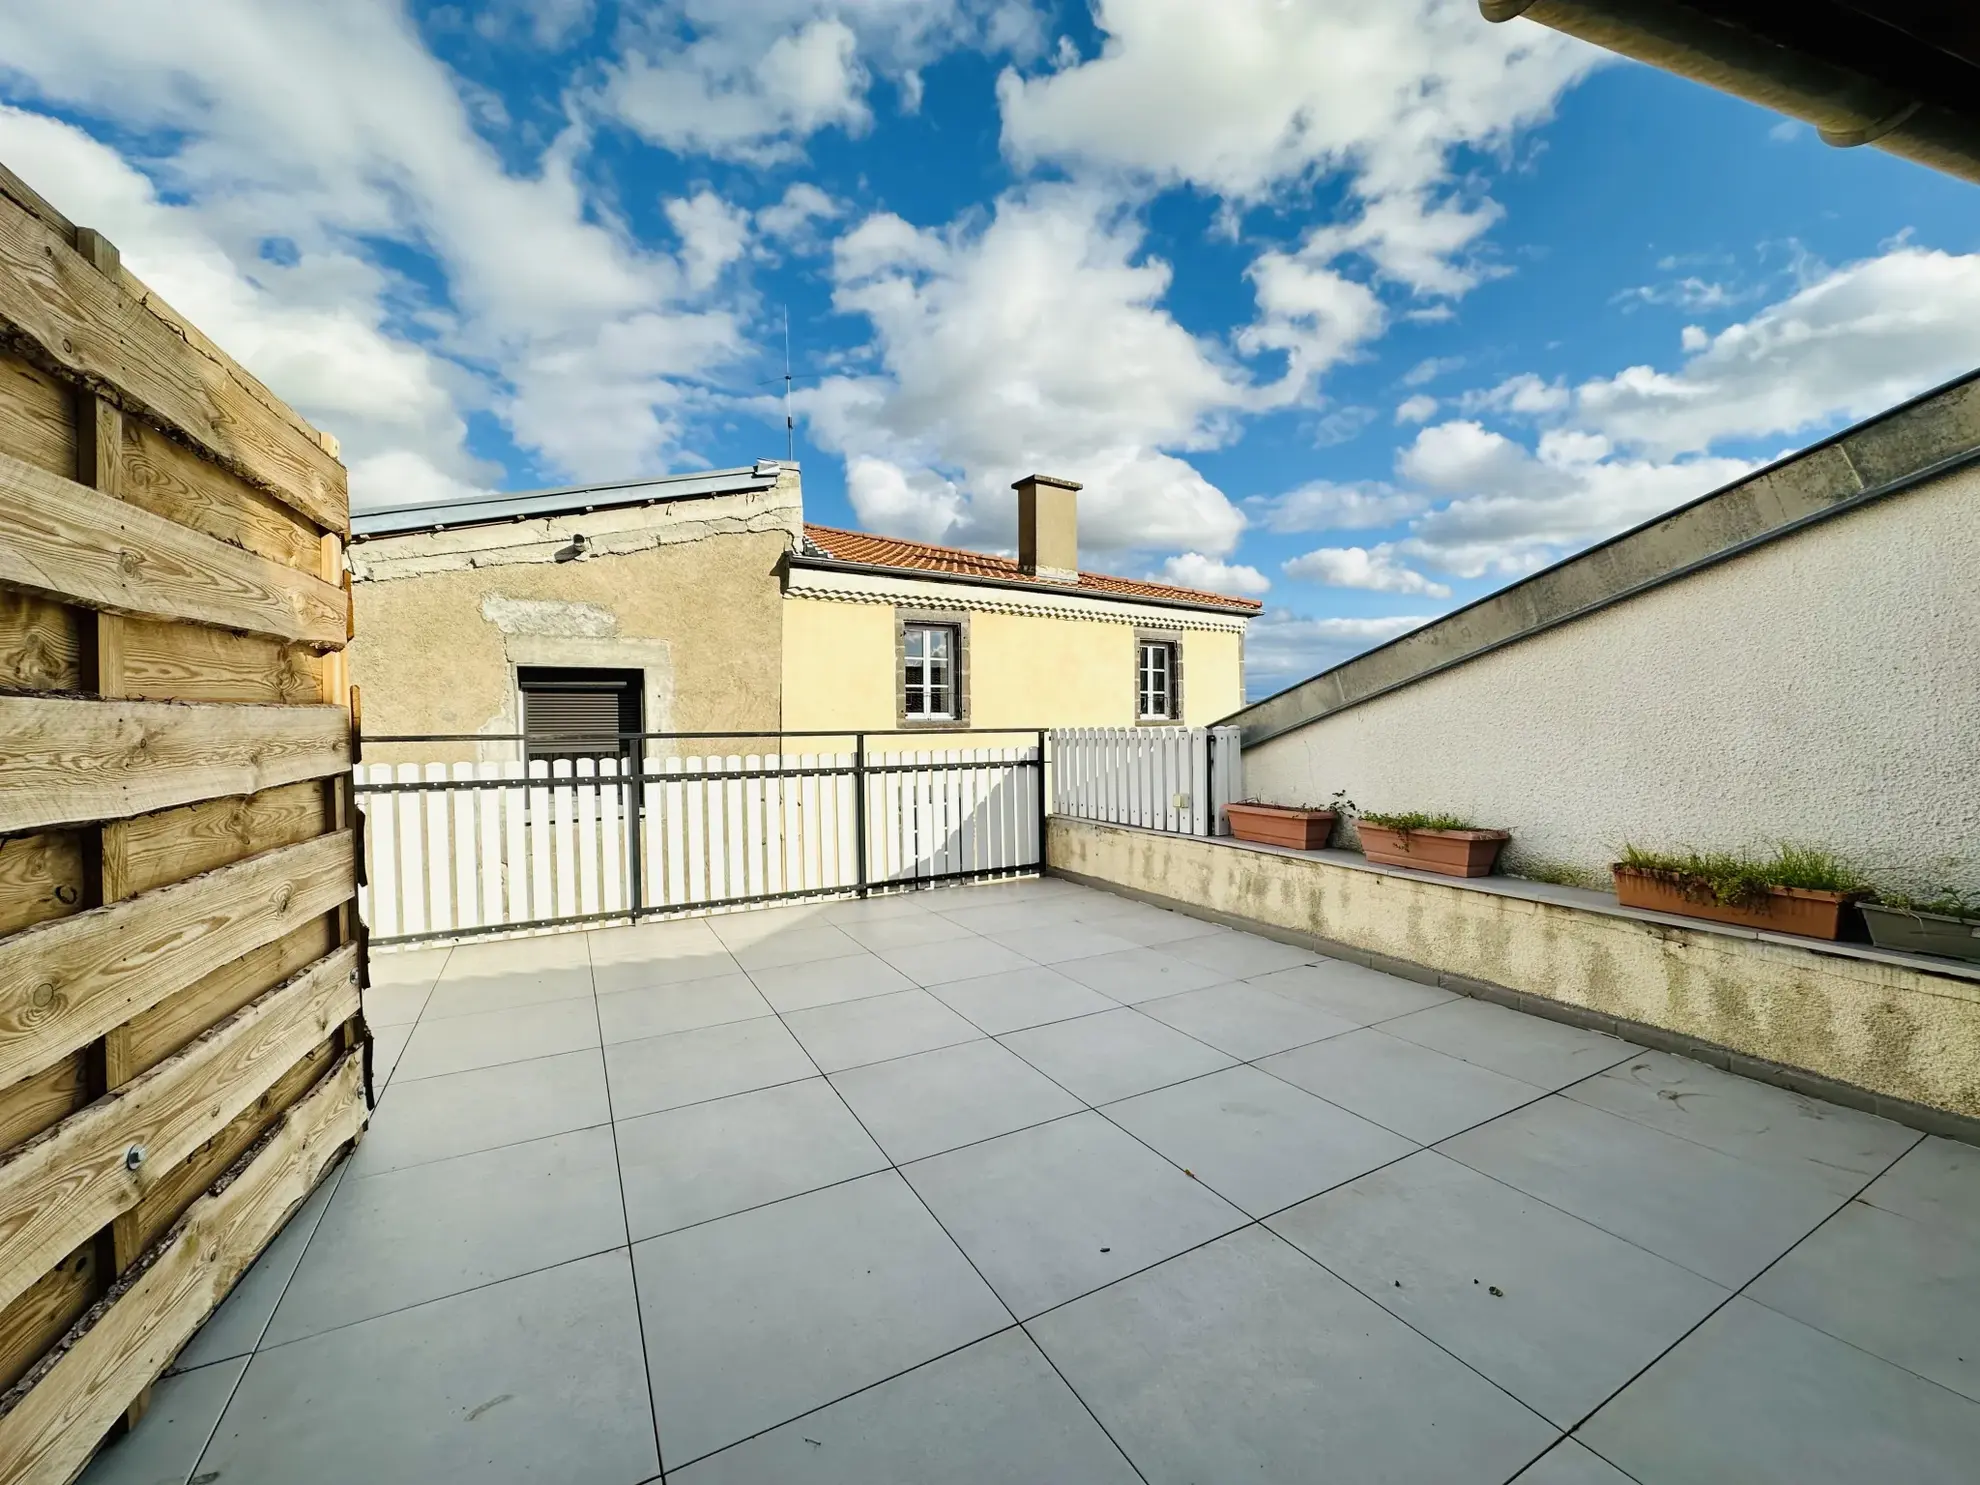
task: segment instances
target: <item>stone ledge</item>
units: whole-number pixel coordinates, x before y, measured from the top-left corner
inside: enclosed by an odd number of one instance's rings
[[[1047,866],[1051,874],[1547,1018],[1598,1030],[1949,1138],[1980,1145],[1980,979],[1966,966],[1854,945],[1831,945],[1622,908],[1602,894],[1502,878],[1458,879],[1371,865],[1353,852],[1304,852],[1057,817],[1049,821]]]

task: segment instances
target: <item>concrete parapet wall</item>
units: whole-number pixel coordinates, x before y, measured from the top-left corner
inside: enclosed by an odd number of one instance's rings
[[[1946,1132],[1972,1139],[1980,1114],[1980,978],[1848,945],[1830,949],[1622,909],[1595,894],[1495,881],[1463,883],[1371,866],[1345,853],[1299,853],[1054,817],[1048,828],[1047,869],[1228,921],[1240,920],[1357,961],[1489,998],[1530,997],[1524,1008],[1598,1025],[1764,1077],[1771,1064],[1777,1081],[1921,1125],[1934,1110],[1959,1117]],[[1636,1035],[1635,1027],[1665,1032],[1678,1040]]]

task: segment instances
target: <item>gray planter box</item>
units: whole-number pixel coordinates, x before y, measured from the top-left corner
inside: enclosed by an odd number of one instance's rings
[[[1860,907],[1875,945],[1887,949],[1980,962],[1980,921],[1894,908],[1874,903],[1862,903]]]

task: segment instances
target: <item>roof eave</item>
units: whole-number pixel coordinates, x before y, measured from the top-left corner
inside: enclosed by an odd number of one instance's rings
[[[922,580],[959,585],[1041,593],[1099,603],[1177,608],[1247,619],[1256,617],[1260,606],[1239,601],[1192,601],[1146,595],[1114,594],[1048,581],[1029,581],[879,564],[861,563],[832,558],[815,558],[793,553],[787,560],[789,567],[882,576],[907,580]]]

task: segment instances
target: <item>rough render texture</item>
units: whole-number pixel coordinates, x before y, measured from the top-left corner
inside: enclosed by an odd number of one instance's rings
[[[1898,1099],[1970,1116],[1980,1115],[1980,984],[1877,962],[1826,954],[1762,940],[1668,925],[1215,842],[1054,817],[1048,827],[1049,868],[1315,937],[1434,970],[1660,1028]]]
[[[1597,887],[1624,842],[1646,847],[1763,848],[1782,838],[1836,849],[1880,882],[1911,889],[1980,881],[1980,643],[1976,643],[1975,594],[1980,593],[1980,468],[1972,467],[1795,533],[1705,570],[1244,750],[1245,789],[1259,800],[1327,799],[1342,788],[1362,809],[1446,811],[1514,832],[1507,867],[1566,866]]]
[[[361,688],[366,733],[508,733],[519,729],[513,673],[520,664],[637,669],[646,672],[646,726],[653,731],[777,730],[781,724],[782,616],[777,570],[800,524],[794,471],[790,489],[371,541],[353,548],[357,636],[351,648],[353,679]],[[553,560],[582,531],[596,554],[583,562]],[[371,762],[413,757],[419,748],[367,750]]]

